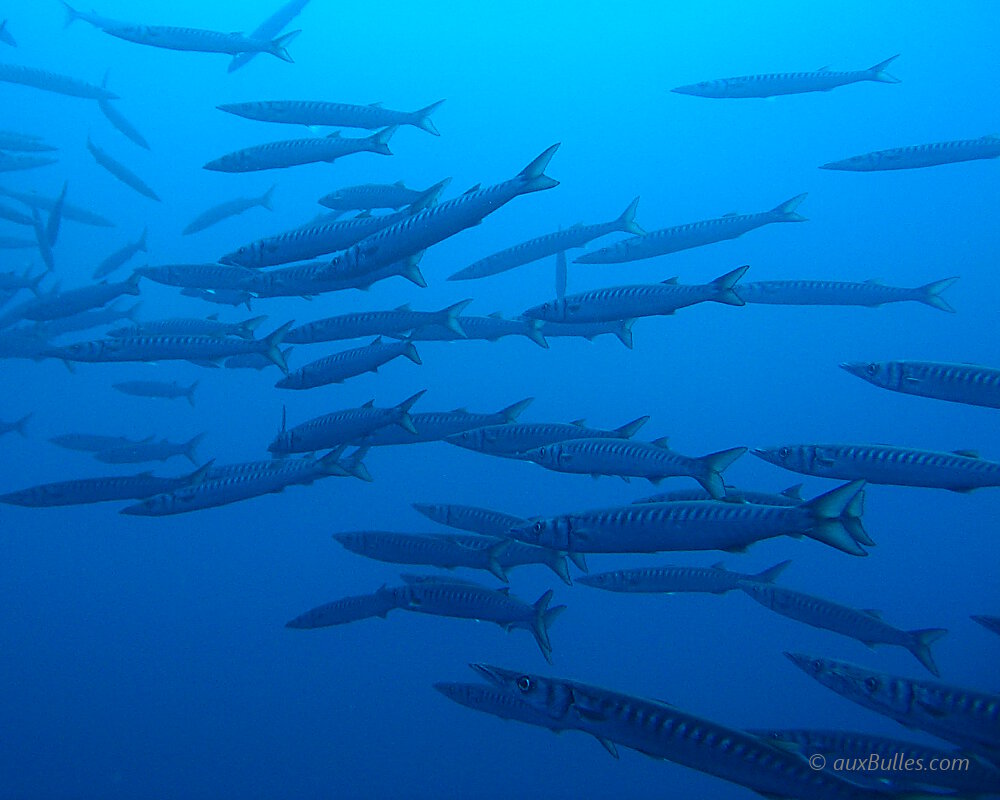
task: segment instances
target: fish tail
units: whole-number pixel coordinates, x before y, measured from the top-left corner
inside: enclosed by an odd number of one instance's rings
[[[284,356],[279,347],[285,336],[294,323],[294,321],[289,321],[273,332],[264,340],[266,357],[278,366],[286,376],[289,371]]]
[[[640,198],[636,196],[629,205],[616,221],[618,223],[620,231],[637,235],[643,235],[647,232],[635,221],[635,217],[638,204]]]
[[[191,407],[195,407],[194,393],[200,382],[199,380],[195,380],[185,391],[185,396]]]
[[[860,521],[856,498],[862,492],[865,482],[859,480],[844,484],[813,499],[802,503],[799,507],[808,510],[814,518],[814,526],[803,534],[849,554],[860,556],[868,555],[848,528],[851,520]]]
[[[417,431],[409,414],[409,410],[427,390],[421,390],[405,400],[395,408],[400,412],[400,417],[397,423],[406,430],[412,434],[416,435]]]
[[[436,136],[440,136],[440,134],[430,118],[430,115],[446,101],[442,99],[413,113],[413,120],[412,124],[429,133]]]
[[[254,333],[259,326],[267,319],[267,315],[262,315],[247,320],[239,325],[236,334],[241,338],[249,340],[254,338]]]
[[[782,572],[792,563],[791,560],[786,560],[760,572],[753,576],[754,581],[761,583],[773,583]]]
[[[525,335],[536,344],[544,349],[549,349],[548,341],[545,338],[543,328],[543,321],[536,319],[526,320],[526,328]]]
[[[615,429],[616,438],[629,439],[633,437],[646,423],[651,418],[648,416],[642,416]]]
[[[39,285],[48,273],[47,271],[39,274],[30,280],[27,288],[36,296],[40,296]]]
[[[930,645],[948,633],[947,629],[918,629],[907,632],[911,635],[911,643],[907,647],[910,651],[930,673],[937,677],[941,676],[932,656]]]
[[[523,185],[522,193],[526,193],[548,189],[559,185],[559,182],[544,174],[546,168],[560,145],[558,143],[549,147],[521,171],[518,176]]]
[[[955,309],[943,298],[939,295],[958,280],[958,276],[944,279],[932,282],[918,288],[917,291],[919,301],[939,310],[951,313],[955,313]]]
[[[292,58],[286,49],[288,44],[293,40],[301,33],[301,29],[279,36],[271,41],[267,52],[288,63],[294,63]]]
[[[533,401],[535,397],[529,397],[510,405],[500,410],[498,414],[503,417],[505,422],[510,423],[516,422],[519,417],[523,412]]]
[[[125,318],[132,322],[136,322],[136,315],[138,311],[142,304],[140,300],[134,304],[124,315]]]
[[[64,8],[65,12],[65,17],[64,28],[67,28],[71,25],[78,19],[82,18],[81,13],[72,7],[64,0],[60,0],[60,1]]]
[[[407,358],[417,365],[421,365],[422,361],[412,341],[406,339],[404,345],[402,354]]]
[[[741,306],[745,305],[743,299],[739,297],[733,288],[736,284],[743,276],[750,267],[746,265],[740,267],[713,280],[709,285],[715,291],[715,295],[711,299],[712,301],[730,305]]]
[[[509,548],[512,544],[511,540],[502,540],[488,550],[487,568],[491,573],[504,583],[509,583],[509,579],[503,567],[498,560]]]
[[[427,288],[426,281],[419,268],[419,261],[422,256],[422,252],[410,257],[401,263],[401,268],[400,275],[421,288]]]
[[[139,282],[144,276],[138,272],[133,272],[131,276],[126,280],[124,289],[126,293],[133,295],[139,295],[140,293]]]
[[[373,152],[385,155],[393,155],[388,146],[389,141],[398,129],[399,125],[393,125],[383,129],[372,136],[371,140]]]
[[[421,210],[434,206],[443,191],[453,180],[449,177],[432,186],[420,194],[420,196],[411,204],[407,208],[408,213],[413,214]]]
[[[581,552],[571,552],[565,552],[566,557],[573,562],[575,566],[583,572],[588,574],[589,570],[587,564],[585,554]]]
[[[460,314],[472,301],[472,299],[467,299],[452,305],[439,312],[441,320],[437,323],[446,327],[454,333],[462,338],[467,338],[467,335],[458,318]]]
[[[277,184],[273,184],[258,200],[258,204],[270,211],[273,211],[272,200],[274,191],[275,191]]]
[[[568,562],[565,555],[558,551],[545,548],[543,563],[549,568],[567,585],[572,586],[572,581],[568,567]]]
[[[531,630],[542,653],[549,661],[552,649],[548,634],[548,620],[547,616],[548,606],[554,594],[550,588],[533,604],[534,615],[531,624]]]
[[[769,212],[776,222],[797,222],[808,221],[805,217],[796,212],[797,207],[802,203],[807,196],[807,193],[802,193],[780,204]]]
[[[633,339],[632,328],[636,319],[632,319],[621,320],[621,325],[614,330],[614,334],[629,350],[633,349]]]
[[[196,466],[198,466],[198,463],[196,451],[198,446],[207,434],[203,432],[194,437],[185,444],[184,449],[184,456]]]
[[[726,494],[725,486],[722,477],[722,472],[740,457],[746,453],[748,448],[744,447],[738,447],[703,456],[698,461],[704,474],[696,479],[715,500],[724,498]]]
[[[26,430],[26,424],[32,416],[34,412],[29,412],[14,423],[14,430],[20,435],[25,438],[29,438]]]
[[[901,83],[899,79],[885,72],[886,68],[896,59],[901,55],[897,54],[881,62],[870,67],[868,71],[870,74],[869,80],[888,83]]]

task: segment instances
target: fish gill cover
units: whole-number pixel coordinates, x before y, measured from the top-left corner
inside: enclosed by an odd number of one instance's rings
[[[1000,510],[1000,353],[996,336],[998,98],[993,53],[1000,20],[990,7],[845,3],[832,12],[795,3],[641,4],[613,13],[602,3],[346,4],[323,0],[75,4],[10,2],[0,16],[0,369],[1,685],[0,797],[753,797],[878,797],[930,788],[997,794],[997,517]],[[961,776],[809,770],[809,755],[856,755],[873,741],[882,755],[959,749],[973,759]],[[756,754],[780,771],[733,760],[733,751]]]

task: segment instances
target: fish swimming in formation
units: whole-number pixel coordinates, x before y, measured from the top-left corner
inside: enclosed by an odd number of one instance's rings
[[[981,755],[995,763],[1000,763],[1000,696],[956,686],[876,672],[850,663],[796,653],[784,653],[790,660],[812,678],[845,698],[888,717],[907,727],[920,730],[955,744],[962,748]]]
[[[727,570],[721,562],[707,568],[703,567],[674,565],[617,570],[612,572],[598,573],[577,578],[577,582],[583,585],[619,593],[657,593],[661,594],[694,593],[724,594],[740,588],[745,580],[763,584],[771,584],[792,561],[783,561],[755,575],[750,575]]]
[[[192,407],[194,407],[194,392],[198,385],[199,381],[194,381],[190,386],[184,387],[175,382],[147,381],[127,381],[112,384],[112,388],[125,394],[142,397],[172,399],[185,398]]]
[[[613,335],[629,349],[633,349],[633,339],[632,328],[636,319],[630,318],[604,321],[600,322],[556,322],[549,320],[531,320],[539,323],[540,328],[539,333],[542,337],[581,338],[592,341],[597,337],[603,335]]]
[[[62,218],[97,227],[116,227],[114,222],[87,209],[64,202],[62,208]],[[15,199],[29,207],[51,212],[56,204],[58,198],[51,198],[32,192],[22,192],[0,187],[0,195]]]
[[[393,184],[365,184],[345,187],[325,195],[318,200],[321,205],[334,210],[348,211],[352,210],[369,211],[376,209],[389,209],[398,210],[415,202],[423,195],[423,191],[408,188],[400,181]]]
[[[803,499],[801,492],[802,484],[796,484],[776,493],[740,489],[728,485],[724,487],[725,495],[721,498],[713,498],[705,489],[696,489],[674,490],[660,493],[633,501],[635,503],[658,502],[691,501],[721,499],[733,502],[743,502],[764,505],[791,506],[801,503]]]
[[[148,252],[147,243],[147,233],[148,229],[144,228],[139,238],[133,242],[127,243],[103,259],[94,270],[92,278],[99,281],[125,264],[140,252]]]
[[[902,147],[871,152],[824,164],[819,168],[827,170],[850,171],[880,171],[922,168],[974,160],[993,159],[1000,157],[1000,136],[986,135],[976,139],[949,141]]]
[[[239,173],[291,167],[319,162],[332,163],[338,159],[355,153],[370,152],[382,155],[392,155],[388,143],[398,126],[391,126],[368,137],[358,138],[341,137],[338,131],[324,138],[312,138],[278,141],[237,150],[206,163],[203,168],[207,170],[234,173]]]
[[[174,443],[167,440],[139,442],[94,452],[94,458],[105,463],[123,464],[132,463],[140,463],[152,461],[165,461],[176,456],[186,457],[192,464],[198,465],[196,449],[206,434],[202,433],[185,442]]]
[[[578,224],[566,229],[529,240],[486,257],[447,277],[451,281],[468,280],[496,275],[543,258],[563,252],[568,249],[584,246],[593,240],[615,232],[624,232],[639,236],[645,235],[645,231],[635,222],[635,214],[639,200],[637,196],[618,218],[607,222],[588,225]]]
[[[322,126],[356,128],[375,130],[392,126],[409,125],[419,128],[436,136],[440,135],[429,116],[445,101],[441,100],[414,112],[397,111],[385,108],[379,103],[364,105],[317,101],[288,100],[284,101],[261,101],[227,104],[216,106],[219,110],[252,120],[317,127]]]
[[[63,434],[49,439],[53,444],[66,449],[83,452],[97,452],[106,450],[117,449],[150,442],[154,440],[152,436],[139,440],[135,440],[125,437],[94,434]]]
[[[399,357],[405,357],[419,366],[422,362],[413,344],[408,340],[384,342],[380,336],[368,345],[340,352],[308,363],[284,377],[275,384],[276,388],[281,388],[302,390],[342,382],[350,378],[369,372],[377,372],[379,367]]]
[[[114,100],[119,96],[102,88],[68,76],[22,65],[0,64],[0,82],[13,83],[63,95],[96,100]]]
[[[799,473],[843,480],[863,480],[867,483],[945,489],[957,492],[968,492],[977,488],[1000,486],[1000,463],[983,459],[973,451],[938,452],[882,445],[856,444],[803,444],[751,450],[753,454],[770,463]]]
[[[0,204],[0,218],[16,224],[31,227],[33,224],[32,217],[17,209],[4,205]]]
[[[157,26],[125,24],[101,27],[104,32],[114,37],[135,43],[158,48],[180,51],[236,55],[246,53],[267,53],[287,62],[293,61],[284,46],[301,31],[295,31],[271,40],[252,39],[240,33],[225,33],[209,30],[168,26]]]
[[[399,598],[397,598],[396,589],[383,586],[374,593],[346,597],[314,608],[286,623],[285,627],[295,629],[314,629],[352,623],[364,619],[375,617],[385,618],[389,611],[399,608]]]
[[[9,422],[0,419],[0,437],[10,433],[15,432],[23,437],[27,437],[26,426],[31,417],[33,412],[30,412],[19,419]]]
[[[141,302],[137,302],[126,309],[113,304],[99,308],[86,310],[58,319],[35,323],[30,329],[47,342],[68,333],[87,330],[115,323],[122,320],[135,321],[135,316],[141,306]]]
[[[894,627],[883,621],[880,613],[871,609],[859,610],[768,582],[759,582],[749,579],[740,583],[739,588],[750,597],[765,607],[779,614],[815,627],[829,630],[858,640],[870,647],[880,643],[901,646],[909,650],[931,674],[939,677],[940,673],[932,657],[930,645],[948,632],[944,629],[922,629],[906,631]]]
[[[128,327],[119,328],[108,331],[107,336],[116,338],[149,335],[191,335],[221,338],[233,336],[252,341],[256,329],[268,318],[264,316],[254,317],[238,323],[227,323],[219,321],[217,313],[205,318],[171,318],[159,320],[145,320]]]
[[[649,420],[649,416],[643,416],[611,431],[587,427],[582,419],[567,423],[520,423],[508,425],[493,425],[480,427],[447,437],[446,441],[460,447],[495,456],[523,459],[526,453],[540,447],[574,439],[590,439],[599,438],[630,439]]]
[[[183,235],[190,235],[202,231],[223,221],[228,218],[240,215],[249,210],[258,207],[272,211],[271,199],[276,186],[272,185],[264,194],[258,197],[239,198],[219,204],[208,209],[200,214],[186,226],[182,232]]]
[[[125,281],[111,284],[104,283],[62,291],[56,290],[30,299],[0,317],[0,328],[21,320],[45,321],[68,317],[84,311],[106,305],[122,295],[136,295],[140,293],[138,284],[141,276],[134,274]]]
[[[114,177],[124,184],[140,194],[157,202],[162,202],[155,191],[132,171],[95,144],[88,135],[86,146],[96,162]]]
[[[309,0],[289,0],[256,28],[250,35],[249,39],[267,41],[276,38],[287,25],[291,23],[308,4]],[[252,51],[235,54],[228,66],[227,72],[232,73],[249,63],[259,53]],[[292,39],[288,38],[285,42],[286,45]]]
[[[884,362],[849,362],[840,364],[842,369],[879,387],[897,392],[957,403],[1000,409],[1000,369],[976,365],[921,361],[888,361]]]
[[[638,236],[633,237],[579,256],[573,262],[584,264],[603,264],[620,263],[642,260],[739,237],[752,230],[774,223],[803,222],[808,220],[795,211],[808,195],[803,193],[780,204],[771,210],[749,214],[731,214],[720,217],[657,230]]]
[[[322,319],[299,326],[289,331],[285,341],[296,344],[305,344],[353,339],[372,335],[403,334],[428,325],[443,326],[460,338],[466,336],[458,315],[473,301],[468,299],[451,305],[437,311],[414,311],[408,303],[388,311],[355,312]]]
[[[671,92],[710,98],[763,98],[781,95],[826,91],[849,84],[870,81],[888,83],[900,83],[898,79],[888,74],[885,69],[900,55],[897,54],[867,69],[843,72],[833,71],[825,67],[813,72],[779,73],[733,77],[706,81],[674,88]]]
[[[509,533],[512,529],[528,524],[528,520],[502,512],[477,507],[452,504],[436,504],[414,503],[412,507],[427,518],[446,526],[486,536],[501,538],[510,538]]]
[[[253,285],[254,277],[253,271],[240,267],[235,267],[210,263],[205,264],[172,264],[152,266],[144,266],[136,269],[134,273],[154,282],[170,286],[218,290],[245,290]]]
[[[913,288],[895,287],[874,279],[863,282],[852,282],[817,280],[763,281],[740,284],[735,291],[743,301],[750,304],[856,306],[877,307],[888,303],[914,301],[954,314],[954,310],[940,294],[957,281],[958,277],[951,277]]]

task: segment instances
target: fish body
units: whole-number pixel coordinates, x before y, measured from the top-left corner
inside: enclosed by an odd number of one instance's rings
[[[794,506],[802,502],[801,490],[802,484],[796,484],[778,493],[764,492],[740,489],[732,486],[725,486],[725,496],[721,498],[714,498],[704,489],[673,490],[664,492],[634,501],[634,503],[657,502],[692,501],[721,499],[733,502],[743,502],[763,505],[786,506]]]
[[[112,384],[114,389],[125,394],[142,397],[172,399],[185,398],[192,407],[194,406],[194,392],[198,385],[198,380],[186,387],[174,382],[150,381],[128,381]]]
[[[429,117],[445,100],[438,101],[424,108],[411,112],[393,110],[385,108],[379,103],[364,105],[319,101],[284,100],[280,101],[259,101],[219,105],[219,110],[251,120],[309,126],[313,127],[326,126],[375,130],[391,126],[412,125],[435,135],[439,133]]]
[[[547,350],[548,344],[541,331],[543,323],[537,320],[506,319],[497,313],[486,317],[461,316],[457,318],[457,323],[465,335],[460,335],[453,329],[445,325],[437,324],[425,325],[410,331],[406,336],[412,341],[457,341],[462,339],[488,341],[497,341],[503,337],[518,335],[526,337]],[[395,333],[388,336],[400,336]]]
[[[772,583],[791,562],[784,561],[756,575],[749,575],[728,570],[720,563],[707,568],[703,567],[671,565],[620,570],[583,576],[577,579],[578,583],[608,591],[623,593],[657,593],[662,594],[685,593],[698,593],[723,594],[740,588],[743,581],[754,581],[766,584]]]
[[[389,426],[380,428],[352,443],[357,445],[374,446],[401,445],[443,440],[447,437],[463,431],[482,426],[507,424],[515,422],[524,409],[532,402],[533,398],[526,398],[492,413],[473,413],[463,409],[444,412],[424,412],[412,413],[410,417],[417,432],[413,433],[399,426]]]
[[[972,615],[971,618],[987,629],[999,635],[1000,635],[1000,617],[984,615]]]
[[[808,195],[804,193],[792,198],[767,211],[748,214],[733,214],[653,231],[640,236],[625,239],[615,244],[586,253],[575,259],[575,263],[592,264],[605,264],[629,262],[651,258],[736,238],[750,231],[773,223],[802,222],[808,220],[795,211]]]
[[[424,516],[443,525],[472,533],[500,538],[510,538],[509,533],[512,529],[529,524],[526,519],[505,513],[483,508],[453,504],[430,504],[414,503],[413,508]]]
[[[86,209],[64,201],[62,207],[62,218],[97,227],[115,227],[115,223],[108,219]],[[0,187],[0,194],[23,203],[29,207],[52,212],[59,198],[51,198],[32,192],[22,192]]]
[[[586,339],[590,341],[601,335],[613,335],[629,349],[633,348],[632,327],[636,319],[632,319],[619,319],[600,322],[567,323],[541,320],[534,320],[540,324],[540,334],[544,337],[577,337]]]
[[[92,275],[93,280],[102,279],[122,266],[140,252],[148,252],[147,243],[147,229],[144,229],[139,238],[133,242],[128,243],[110,254],[99,263]]]
[[[472,300],[465,300],[436,311],[413,311],[408,303],[389,311],[355,312],[319,320],[299,326],[290,331],[285,341],[295,344],[305,344],[353,339],[371,335],[402,334],[430,325],[442,325],[460,337],[465,336],[458,315]]]
[[[211,263],[204,264],[175,264],[141,267],[135,270],[136,274],[163,285],[211,290],[245,290],[252,285],[255,279],[255,273],[248,269]]]
[[[112,284],[104,283],[63,291],[56,291],[28,300],[19,307],[11,310],[0,322],[0,328],[5,323],[22,319],[41,321],[54,320],[72,316],[87,310],[104,306],[122,295],[139,295],[139,275],[135,274],[128,280]]]
[[[136,443],[95,452],[93,457],[105,463],[122,464],[156,461],[165,461],[176,456],[182,456],[197,465],[196,448],[206,434],[198,434],[187,442],[175,443],[171,442],[166,439]]]
[[[48,145],[40,136],[5,130],[0,130],[0,150],[7,151],[30,152],[52,152],[58,149],[54,146]]]
[[[389,209],[398,210],[417,201],[424,192],[409,188],[401,181],[393,184],[366,184],[344,187],[327,194],[320,198],[318,202],[329,209],[342,211],[359,210]]]
[[[611,438],[620,439],[630,439],[650,418],[645,415],[614,430],[588,428],[582,419],[571,423],[521,423],[505,425],[494,425],[477,428],[448,437],[446,441],[457,446],[491,455],[523,459],[525,453],[543,446],[575,439]]]
[[[846,371],[878,387],[902,393],[957,403],[1000,409],[1000,369],[970,364],[918,361],[862,362],[840,364]]]
[[[142,440],[134,440],[126,437],[86,434],[64,434],[49,439],[53,444],[66,449],[83,452],[98,452],[112,449],[123,448],[152,441],[153,436]]]
[[[415,347],[408,340],[383,342],[380,337],[368,345],[340,352],[308,363],[284,377],[275,384],[276,388],[281,388],[302,390],[342,382],[350,378],[369,372],[377,372],[379,367],[399,357],[405,357],[418,365],[422,363]]]
[[[240,215],[256,207],[262,207],[271,212],[272,208],[271,201],[272,195],[276,187],[274,185],[259,197],[238,198],[213,206],[200,214],[186,226],[182,232],[183,235],[190,235],[202,231],[219,223],[231,217]]]
[[[388,612],[400,606],[394,590],[383,587],[373,594],[351,596],[316,607],[286,623],[286,628],[301,629],[313,629],[351,623],[363,619],[375,617],[385,618]]]
[[[863,282],[850,282],[815,280],[765,281],[741,284],[735,291],[744,302],[752,304],[803,305],[856,306],[877,307],[888,303],[913,301],[922,303],[943,311],[954,312],[954,310],[940,294],[957,281],[956,276],[913,288],[889,286],[878,280],[871,280]]]
[[[28,170],[57,163],[58,159],[46,156],[26,155],[13,155],[0,151],[0,173]]]
[[[27,437],[26,426],[32,415],[32,412],[31,412],[16,420],[8,422],[4,420],[0,420],[0,437],[10,433],[16,432],[23,437]]]
[[[115,159],[94,143],[88,136],[86,144],[87,148],[97,163],[122,183],[131,188],[138,193],[152,200],[160,202],[160,199],[154,190],[130,169]]]
[[[902,147],[871,152],[822,165],[820,169],[846,171],[880,171],[910,169],[915,169],[974,160],[994,159],[1000,156],[1000,136],[988,135],[975,139],[949,141]]]
[[[867,69],[850,71],[835,71],[825,68],[812,72],[778,73],[733,77],[713,80],[677,87],[670,91],[677,93],[712,98],[763,98],[781,95],[807,93],[821,91],[825,92],[845,85],[870,81],[888,83],[899,83],[900,81],[887,73],[886,69],[899,55],[895,55]]]
[[[128,308],[123,308],[112,305],[80,312],[64,318],[35,323],[30,329],[34,334],[47,341],[64,335],[68,333],[86,330],[114,323],[123,319],[133,321],[141,303],[138,302]]]
[[[0,82],[13,83],[68,96],[97,100],[110,100],[117,99],[117,95],[107,90],[74,78],[40,69],[20,65],[0,64]]]
[[[182,27],[121,24],[101,28],[105,33],[120,39],[148,46],[179,51],[236,55],[246,53],[267,53],[287,62],[293,61],[284,46],[298,31],[270,40],[252,39],[240,33],[226,33],[209,30]]]
[[[342,137],[338,134],[320,138],[311,138],[279,141],[237,150],[205,164],[203,169],[233,173],[239,173],[291,167],[319,162],[332,163],[339,158],[362,152],[371,152],[383,155],[392,155],[387,144],[397,128],[393,126],[368,137],[358,138]]]

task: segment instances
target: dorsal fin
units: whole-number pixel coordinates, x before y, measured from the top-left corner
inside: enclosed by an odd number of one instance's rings
[[[960,456],[977,459],[981,458],[979,452],[974,450],[954,450],[953,453]]]
[[[494,319],[502,319],[502,313],[498,311],[497,312],[493,312],[488,315],[489,318]]]
[[[715,563],[711,565],[711,569],[720,570],[725,570],[725,562],[721,561]]]
[[[880,286],[884,285],[884,281],[879,278],[873,278],[865,281],[866,286],[867,285]]]
[[[462,414],[467,414],[469,413],[466,407],[459,407],[451,410],[449,413]]]
[[[374,399],[368,401],[361,406],[361,408],[373,408],[374,406]]]
[[[411,307],[409,303],[405,303],[393,309],[396,311],[410,311]]]
[[[882,615],[881,611],[874,609],[862,609],[863,613],[873,618],[881,620],[882,619]]]
[[[578,427],[586,427],[586,418],[580,418],[573,420],[568,424]]]
[[[369,104],[369,107],[374,108],[381,108],[383,105],[383,101],[378,101],[380,102],[376,102]]]
[[[217,321],[219,318],[219,313],[214,313],[209,315],[208,315],[206,319],[213,321]]]
[[[477,191],[481,188],[481,184],[477,182],[477,184],[473,186],[464,193],[464,195],[472,194],[473,193]]]
[[[405,185],[404,181],[400,180],[393,183],[393,186],[405,189]]]
[[[651,444],[657,447],[665,449],[669,449],[669,437],[663,436],[665,437],[660,437],[652,441]]]
[[[328,134],[326,138],[330,138],[332,139],[337,138],[341,138],[341,134],[339,130],[336,130]]]
[[[678,284],[678,277],[672,277],[661,282],[662,284],[669,285],[674,285]]]

